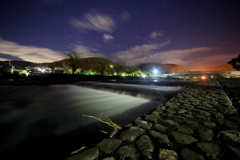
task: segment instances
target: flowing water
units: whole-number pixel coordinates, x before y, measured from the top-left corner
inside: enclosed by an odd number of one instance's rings
[[[83,114],[99,117],[101,113],[106,115],[119,125],[124,125],[134,120],[138,117],[152,110],[162,103],[156,100],[156,87],[150,86],[144,89],[136,85],[131,90],[131,85],[125,86],[125,85],[118,86],[115,83],[115,90],[113,89],[114,85],[111,85],[110,92],[104,91],[104,86],[99,90],[99,83],[97,87],[91,87],[92,89],[74,85],[70,85],[14,86],[0,86],[0,123],[1,133],[0,150],[2,155],[9,159],[24,157],[26,159],[65,159],[73,151],[78,149],[83,146],[95,143],[107,136],[98,130],[111,131],[112,129],[106,125],[102,124],[91,118],[82,117]],[[182,90],[182,87],[158,87],[163,89],[160,91],[168,96],[173,95]],[[105,86],[105,90],[109,90],[109,87]],[[124,86],[126,91],[123,92]],[[140,97],[135,95],[141,95]],[[149,94],[152,96],[147,96]]]

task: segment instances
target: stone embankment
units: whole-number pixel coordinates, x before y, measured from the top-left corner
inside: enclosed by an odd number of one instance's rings
[[[236,109],[227,95],[221,87],[230,85],[228,80],[222,80],[220,83],[216,80],[207,80],[199,83],[165,103],[157,107],[156,109],[137,119],[131,124],[126,125],[120,131],[108,138],[104,139],[96,145],[79,151],[66,160],[143,160],[147,159],[160,160],[175,160],[179,159],[188,160],[218,159],[222,160],[229,159],[240,159],[240,117]],[[234,83],[233,79],[230,83]]]

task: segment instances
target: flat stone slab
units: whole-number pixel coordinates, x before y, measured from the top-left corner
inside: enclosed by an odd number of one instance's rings
[[[135,122],[136,126],[144,129],[149,129],[153,126],[152,125],[150,122],[142,120],[135,120]]]
[[[162,133],[151,130],[149,132],[151,136],[155,138],[156,140],[157,138],[159,143],[169,144],[170,142],[170,140],[169,140],[167,135],[166,134],[162,134]]]
[[[158,123],[158,119],[162,117],[159,115],[147,115],[143,118],[146,120],[156,123]]]
[[[120,147],[117,153],[118,156],[120,160],[129,160],[127,159],[134,160],[139,160],[140,155],[139,154],[137,151],[137,149],[132,145],[128,145]]]
[[[154,145],[152,141],[149,137],[150,136],[144,135],[142,135],[138,140],[136,143],[137,148],[142,151],[153,152],[154,150]]]
[[[99,143],[95,146],[97,147],[103,152],[108,154],[109,153],[110,153],[116,149],[122,142],[122,140],[118,139],[117,139],[113,138],[115,139],[104,139]]]
[[[184,109],[181,109],[177,112],[180,114],[186,113],[188,110]]]
[[[212,128],[216,127],[216,124],[214,122],[210,122],[206,121],[207,122],[203,122],[203,125],[206,127]]]
[[[196,143],[196,146],[199,148],[204,152],[205,152],[207,156],[211,156],[215,158],[216,158],[216,157],[219,153],[219,146],[217,144],[204,142],[198,142],[200,143]]]
[[[143,156],[149,158],[147,159],[151,159],[153,158],[153,154],[151,153],[154,151],[154,147],[155,148],[153,143],[149,136],[145,135],[142,135],[138,140],[136,143],[137,148],[141,151],[140,152]]]
[[[227,130],[225,131],[220,131],[218,135],[218,137],[221,137],[226,140],[229,140],[236,143],[240,143],[240,131],[231,130]]]
[[[214,136],[214,132],[210,129],[201,127],[201,128],[198,129],[199,136],[204,140],[208,140],[208,141],[212,140],[213,136]]]
[[[66,159],[69,160],[93,160],[99,156],[99,152],[98,148],[91,148],[83,152],[68,158]]]
[[[161,132],[165,132],[163,133],[167,132],[167,127],[164,126],[160,124],[155,124],[154,127],[155,129]]]
[[[176,122],[172,120],[163,120],[159,123],[161,123],[168,126],[175,126],[176,127],[180,125]]]
[[[113,157],[107,157],[105,158],[101,160],[115,160],[115,158]]]
[[[158,160],[178,160],[178,154],[173,150],[163,149],[159,149]]]
[[[177,131],[185,134],[192,134],[193,132],[193,130],[191,128],[183,126],[179,126],[179,128],[177,128]]]
[[[189,144],[199,141],[193,137],[189,135],[184,134],[176,132],[172,132],[171,134],[175,141],[182,144]]]
[[[181,156],[183,160],[204,160],[203,156],[196,153],[195,152],[185,148],[181,150]]]
[[[142,128],[134,127],[136,126],[131,126],[127,131],[123,131],[120,135],[120,139],[125,140],[132,142],[133,141],[138,137],[144,133],[144,130]]]

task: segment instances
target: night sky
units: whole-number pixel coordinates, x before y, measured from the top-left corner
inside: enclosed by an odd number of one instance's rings
[[[163,63],[178,64],[193,70],[195,69],[208,67],[225,64],[230,60],[237,57],[240,52],[240,0],[1,0],[0,9],[0,60],[21,60],[35,62],[39,63],[44,62],[53,62],[67,57],[63,53],[75,50],[82,53],[82,57],[99,57],[106,58],[127,66],[136,66],[142,63]]]

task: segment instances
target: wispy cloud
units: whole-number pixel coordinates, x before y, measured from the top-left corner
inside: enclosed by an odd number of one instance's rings
[[[114,38],[112,35],[108,34],[103,34],[103,37],[102,37],[105,42],[115,39]]]
[[[188,57],[192,54],[194,53],[198,53],[210,51],[215,49],[217,48],[201,47],[188,49],[180,50],[172,50],[160,52],[159,51],[161,48],[169,44],[170,44],[170,40],[160,44],[145,44],[140,46],[136,46],[125,51],[121,51],[114,54],[113,58],[117,61],[125,62],[125,65],[130,66],[136,66],[142,63],[151,63],[153,62],[158,63],[162,63],[167,64],[165,63],[177,64],[185,66],[185,65],[189,65]]]
[[[76,52],[81,53],[81,57],[83,58],[92,57],[97,57],[106,58],[106,56],[98,51],[97,49],[93,48],[91,48],[87,46],[80,44],[71,44],[70,48],[72,49],[70,50],[78,51]],[[78,43],[80,43],[79,41]]]
[[[150,33],[150,37],[153,39],[157,37],[162,36],[162,33],[160,32],[156,32],[152,31],[154,32]]]
[[[83,30],[93,30],[99,32],[113,32],[115,27],[116,27],[116,23],[112,17],[112,16],[96,12],[97,11],[90,11],[92,12],[85,13],[81,19],[72,18],[70,21],[70,24],[78,29]]]
[[[134,47],[130,48],[129,49],[125,51],[121,51],[114,54],[113,55],[113,59],[115,60],[119,60],[123,61],[128,65],[132,65],[128,63],[130,63],[135,59],[142,58],[149,54],[154,53],[152,52],[156,51],[162,47],[166,46],[166,45],[170,44],[170,41],[166,41],[166,42],[158,44],[145,44],[138,46],[138,45]],[[135,65],[134,63],[133,65]]]
[[[26,46],[18,44],[17,43],[4,40],[0,39],[0,53],[7,55],[8,55],[11,57],[18,57],[18,58],[23,60],[37,63],[46,62],[51,62],[59,60],[66,58],[66,57],[63,53],[63,52],[56,51],[46,48],[41,48],[33,46]],[[6,59],[5,57],[4,59]]]

